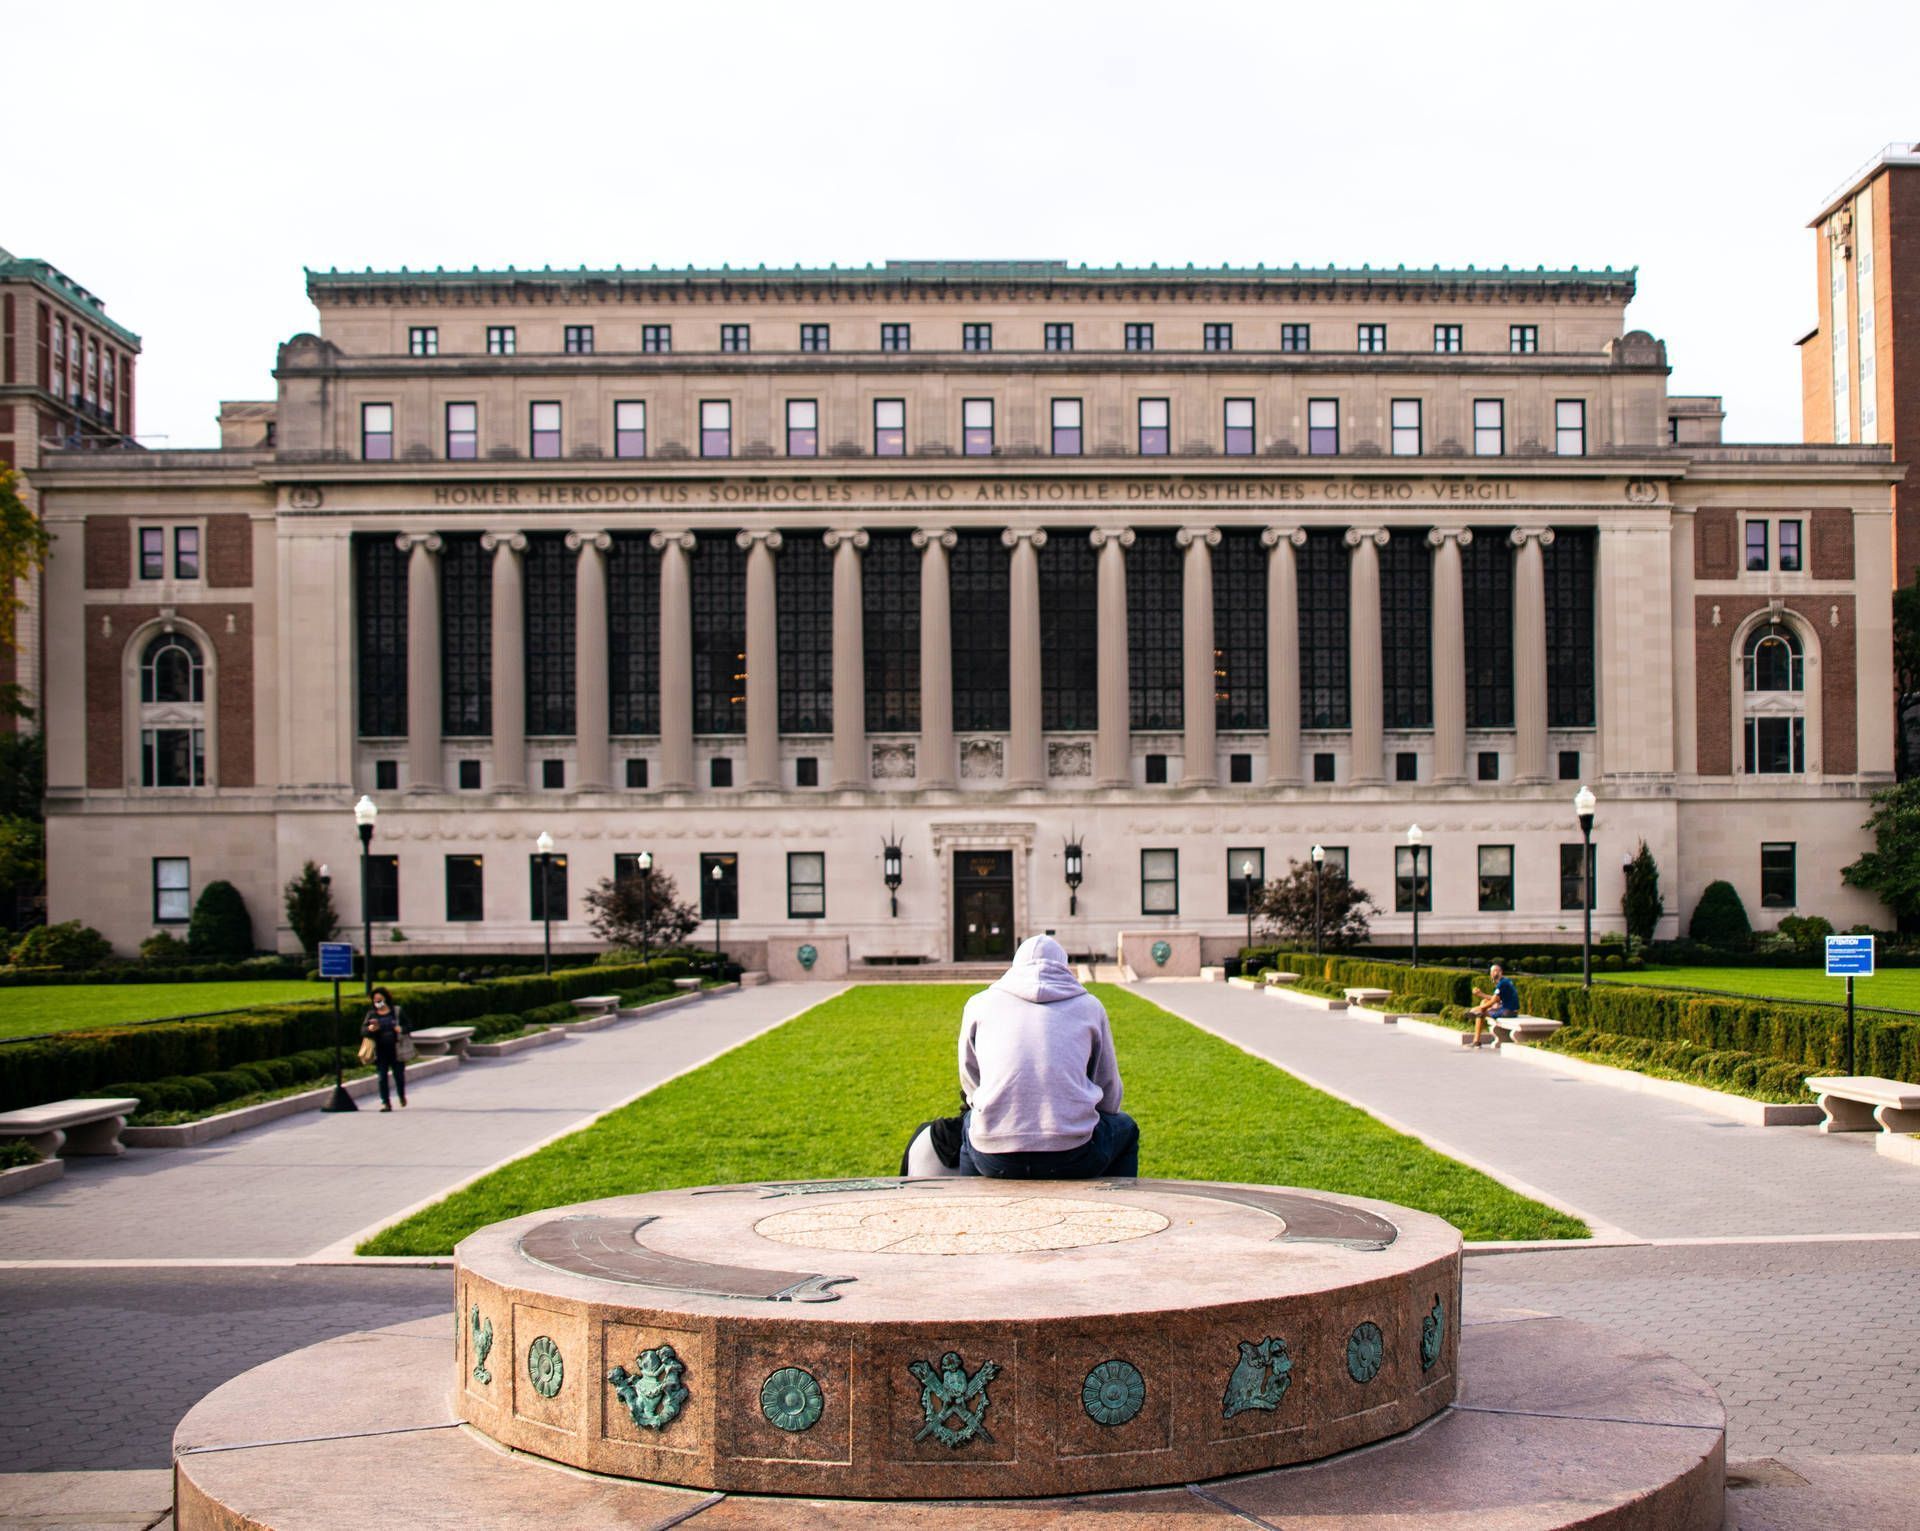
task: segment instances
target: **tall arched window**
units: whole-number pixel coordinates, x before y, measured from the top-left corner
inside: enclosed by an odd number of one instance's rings
[[[1798,774],[1805,770],[1804,652],[1801,637],[1786,623],[1776,617],[1754,628],[1743,648],[1745,771],[1750,774]]]
[[[189,636],[175,631],[162,631],[147,644],[141,658],[140,691],[141,784],[150,788],[190,788],[206,785],[205,668],[200,646]]]

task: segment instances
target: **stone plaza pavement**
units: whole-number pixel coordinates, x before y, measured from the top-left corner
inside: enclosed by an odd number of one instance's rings
[[[353,1235],[444,1194],[452,1186],[586,1121],[839,992],[830,984],[782,984],[749,989],[631,1020],[508,1058],[472,1060],[453,1072],[418,1082],[407,1109],[381,1114],[375,1101],[350,1114],[307,1113],[195,1148],[131,1150],[117,1160],[71,1159],[62,1180],[0,1201],[0,1261],[125,1259],[145,1261],[307,1257],[327,1250],[349,1254]]]
[[[1642,1240],[1920,1233],[1920,1169],[1875,1154],[1870,1133],[1824,1136],[1812,1127],[1749,1127],[1659,1097],[1612,1088],[1545,1067],[1345,1017],[1228,984],[1150,979],[1131,986],[1142,996],[1450,1154],[1590,1220],[1597,1234],[1617,1231]]]

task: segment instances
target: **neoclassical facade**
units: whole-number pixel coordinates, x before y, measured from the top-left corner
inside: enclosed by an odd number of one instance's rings
[[[1799,911],[1850,924],[1882,913],[1838,876],[1862,847],[1867,796],[1892,773],[1890,453],[1883,447],[1725,445],[1716,400],[1670,398],[1664,346],[1624,324],[1630,272],[1098,270],[1051,263],[897,264],[862,270],[309,273],[321,329],[281,346],[274,402],[227,407],[223,450],[56,455],[35,474],[58,541],[49,574],[50,915],[87,917],[126,947],[167,923],[214,877],[237,883],[269,943],[282,885],[307,858],[329,863],[349,923],[362,912],[350,804],[366,793],[381,807],[368,895],[380,945],[523,946],[541,938],[534,838],[550,832],[564,861],[549,902],[558,941],[587,941],[582,894],[648,852],[745,958],[773,966],[998,960],[1021,934],[1051,929],[1076,953],[1114,953],[1121,932],[1198,934],[1210,956],[1244,936],[1246,889],[1321,845],[1375,896],[1383,938],[1405,937],[1417,897],[1424,941],[1578,939],[1585,896],[1599,931],[1618,930],[1621,864],[1644,838],[1663,867],[1671,930],[1713,878],[1732,880],[1759,924]],[[1590,871],[1570,800],[1584,782],[1600,797]]]

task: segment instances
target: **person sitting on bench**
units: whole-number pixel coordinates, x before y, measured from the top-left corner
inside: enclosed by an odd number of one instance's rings
[[[1138,1175],[1139,1128],[1121,1109],[1122,1084],[1106,1011],[1076,978],[1058,941],[1037,935],[1022,942],[1007,973],[991,987],[969,998],[963,1013],[958,1049],[961,1090],[969,1108],[964,1116],[958,1168],[963,1175],[1040,1179],[1087,1179]]]
[[[1482,1044],[1482,1031],[1486,1021],[1492,1018],[1511,1018],[1519,1015],[1519,998],[1516,985],[1504,975],[1502,966],[1496,962],[1489,968],[1494,987],[1490,994],[1476,988],[1473,992],[1478,1003],[1469,1013],[1475,1022],[1471,1045],[1477,1048]]]

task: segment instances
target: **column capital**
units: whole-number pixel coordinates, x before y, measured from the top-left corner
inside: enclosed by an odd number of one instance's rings
[[[1096,548],[1101,548],[1110,541],[1124,549],[1132,546],[1136,540],[1136,535],[1132,527],[1124,528],[1094,528],[1089,533],[1089,542]]]
[[[937,542],[944,548],[949,550],[957,545],[958,533],[952,528],[918,528],[910,534],[911,544],[918,549],[923,549],[932,543]]]
[[[1435,527],[1428,531],[1426,539],[1429,546],[1439,548],[1449,540],[1456,542],[1459,547],[1463,548],[1472,544],[1475,535],[1470,527]]]
[[[777,551],[783,544],[783,534],[778,530],[741,530],[736,535],[736,545],[743,550],[751,550],[756,543],[763,543],[769,551]]]
[[[611,535],[605,531],[573,531],[566,534],[564,541],[567,550],[578,552],[587,547],[603,552],[610,550],[612,540]]]
[[[1390,539],[1390,531],[1384,527],[1349,527],[1344,534],[1344,542],[1351,548],[1357,548],[1364,542],[1370,540],[1378,547],[1385,547]]]
[[[863,528],[837,528],[827,530],[823,535],[824,544],[830,550],[835,550],[843,543],[847,543],[857,550],[865,550],[870,542],[869,533]]]
[[[1308,539],[1306,528],[1297,526],[1292,527],[1270,526],[1261,531],[1261,544],[1270,549],[1285,541],[1296,547],[1304,546]]]
[[[1221,541],[1221,533],[1217,527],[1205,526],[1180,527],[1176,532],[1176,545],[1185,548],[1201,541],[1208,547],[1218,546]]]
[[[1555,540],[1555,533],[1552,528],[1538,527],[1516,527],[1510,530],[1508,538],[1510,544],[1516,548],[1521,547],[1529,540],[1537,540],[1542,548],[1552,545]]]
[[[527,547],[527,539],[523,533],[516,531],[484,532],[480,539],[481,547],[487,551],[495,551],[503,547],[514,553],[523,553]]]
[[[399,533],[396,538],[396,547],[403,552],[409,552],[416,547],[422,548],[430,554],[438,554],[443,550],[444,544],[443,540],[437,532],[425,533]]]
[[[1029,542],[1036,550],[1045,545],[1048,539],[1048,532],[1043,528],[1005,528],[1001,534],[1001,541],[1006,548],[1016,548],[1021,541]]]
[[[676,546],[689,553],[695,548],[697,538],[692,530],[655,530],[649,534],[649,546],[656,551],[663,551],[670,545]]]

